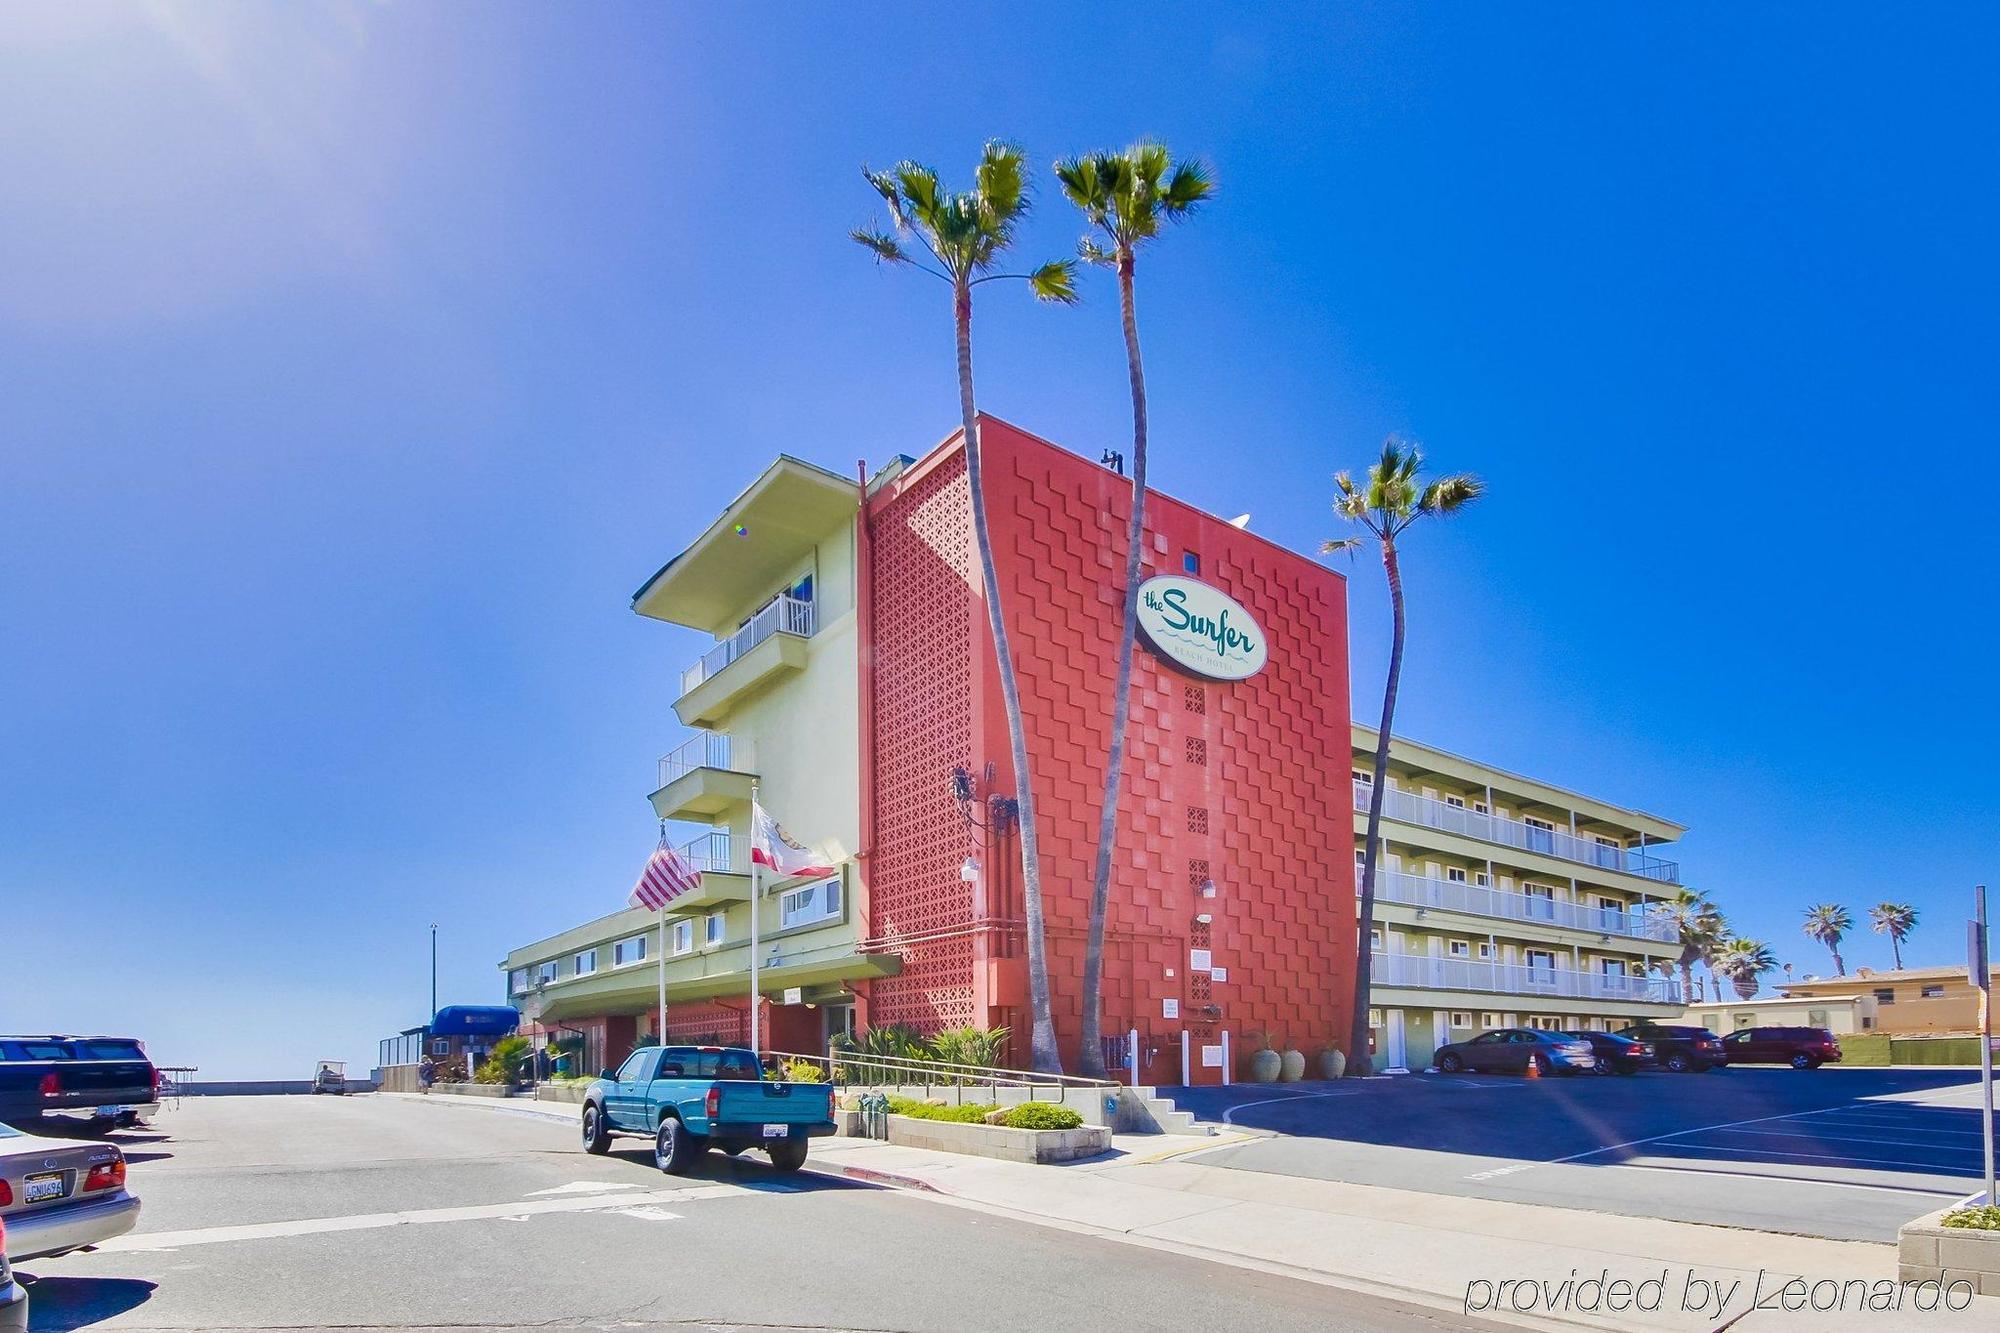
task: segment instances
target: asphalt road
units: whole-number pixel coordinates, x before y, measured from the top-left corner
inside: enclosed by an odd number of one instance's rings
[[[1704,1074],[1529,1079],[1504,1075],[1413,1075],[1338,1083],[1176,1090],[1176,1103],[1203,1116],[1281,1135],[1201,1155],[1206,1165],[1846,1239],[1894,1241],[1899,1224],[1979,1188],[1981,1148],[1977,1073],[1907,1069],[1818,1070],[1741,1067]]]
[[[161,1117],[157,1132],[120,1134],[145,1211],[139,1229],[98,1252],[29,1263],[35,1329],[396,1329],[756,1327],[760,1329],[1405,1329],[1481,1327],[1423,1309],[970,1210],[923,1196],[806,1174],[781,1179],[754,1153],[735,1160],[710,1153],[694,1177],[668,1178],[651,1167],[649,1146],[630,1139],[604,1159],[583,1155],[566,1125],[503,1111],[363,1096],[192,1099]]]

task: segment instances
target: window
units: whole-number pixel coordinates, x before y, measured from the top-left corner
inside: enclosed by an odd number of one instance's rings
[[[1368,1012],[1368,1026],[1373,1027],[1379,1027],[1383,1026],[1383,1015],[1382,1010],[1371,1008]]]
[[[1553,920],[1555,916],[1554,907],[1554,889],[1549,886],[1534,884],[1522,884],[1522,890],[1527,899],[1527,916],[1547,920]]]
[[[722,911],[708,913],[705,923],[705,947],[713,947],[723,942],[725,935],[726,918]]]
[[[1893,988],[1878,988],[1873,990],[1873,995],[1878,1004],[1886,1005],[1895,1003],[1895,993]]]
[[[537,984],[545,984],[555,981],[557,974],[557,963],[553,960],[537,964],[534,970],[534,979]]]
[[[1470,1044],[1489,1045],[1499,1044],[1510,1040],[1510,1033],[1499,1031],[1488,1031],[1473,1040]],[[1490,1018],[1494,1015],[1486,1015]]]
[[[1502,1026],[1500,1013],[1490,1011],[1481,1013],[1481,1027],[1491,1029]]]
[[[781,927],[786,928],[807,925],[840,917],[841,911],[841,881],[838,876],[785,893],[780,899]]]
[[[1816,1028],[1823,1029],[1828,1028],[1828,1011],[1824,1009],[1808,1009],[1808,1023]]]
[[[1478,957],[1485,961],[1492,961],[1495,956],[1495,945],[1489,941],[1481,941],[1478,946]]]
[[[1456,1029],[1469,1029],[1472,1025],[1472,1017],[1469,1011],[1452,1011],[1449,1017],[1449,1027]]]
[[[1522,820],[1527,829],[1524,846],[1532,850],[1551,851],[1553,847],[1554,824],[1548,821],[1525,815]]]
[[[1373,774],[1371,769],[1352,769],[1352,778],[1357,784],[1373,785]]]
[[[529,986],[527,968],[512,969],[509,975],[510,989],[512,993],[518,994],[527,990]]]
[[[1480,814],[1485,814],[1489,813],[1489,807],[1485,802],[1475,801],[1472,806],[1473,811]]]
[[[574,954],[572,971],[575,976],[584,976],[592,974],[597,970],[598,962],[598,951],[594,948]]]
[[[617,1070],[617,1081],[621,1082],[636,1081],[644,1076],[657,1053],[654,1049],[643,1049],[633,1053]]]
[[[1474,883],[1479,886],[1490,886],[1490,876],[1487,872],[1482,871],[1474,873]]]
[[[1188,574],[1199,574],[1201,567],[1198,553],[1191,551],[1183,551],[1183,571]]]
[[[1468,874],[1465,869],[1454,867],[1448,867],[1444,875],[1449,882],[1464,884],[1468,881]]]
[[[1932,985],[1924,985],[1921,989],[1920,999],[1933,999],[1944,998],[1945,990],[1942,984],[1934,984]]]
[[[671,951],[675,956],[693,951],[693,923],[686,919],[678,919],[671,924]]]
[[[1871,1030],[1874,1026],[1874,1018],[1864,1015],[1861,1019],[1861,1026],[1863,1030]]]
[[[1380,951],[1383,947],[1383,937],[1381,929],[1371,929],[1370,934],[1370,944],[1371,950]]]
[[[1466,805],[1465,800],[1461,797],[1453,795],[1447,795],[1443,798],[1446,805],[1459,809],[1464,809]]]
[[[1470,956],[1470,946],[1468,941],[1462,940],[1450,940],[1447,944],[1447,951],[1449,956],[1455,958],[1466,958]]]
[[[613,967],[623,966],[642,961],[647,957],[647,936],[641,935],[618,941],[613,945]]]

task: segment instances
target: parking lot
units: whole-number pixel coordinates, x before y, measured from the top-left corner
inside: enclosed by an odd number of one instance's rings
[[[1270,1135],[1200,1155],[1202,1163],[1239,1169],[1856,1240],[1893,1240],[1899,1224],[1979,1188],[1981,1145],[1977,1074],[1956,1070],[1730,1068],[1706,1074],[1527,1079],[1519,1076],[1416,1074],[1333,1084],[1255,1085],[1181,1091],[1176,1103],[1200,1115]]]

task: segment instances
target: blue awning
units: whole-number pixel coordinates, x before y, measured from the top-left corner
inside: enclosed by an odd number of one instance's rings
[[[440,1008],[435,1015],[431,1027],[431,1036],[503,1036],[513,1033],[520,1023],[518,1010],[508,1006],[454,1005]]]

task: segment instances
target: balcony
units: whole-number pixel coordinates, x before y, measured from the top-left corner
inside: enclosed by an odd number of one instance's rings
[[[807,662],[806,641],[816,631],[815,603],[781,594],[760,608],[740,629],[718,643],[682,673],[680,695],[675,704],[676,713],[686,726],[708,728],[718,726],[734,703],[778,676],[803,669]]]
[[[1682,1001],[1679,980],[1665,977],[1613,975],[1533,964],[1504,963],[1376,951],[1372,955],[1371,986],[1473,992],[1533,998],[1594,1000],[1679,1006]]]
[[[1668,883],[1680,883],[1678,863],[1622,847],[1608,846],[1562,831],[1547,829],[1516,819],[1486,813],[1391,787],[1384,791],[1383,813],[1386,818],[1603,869],[1614,870]],[[1355,811],[1365,813],[1369,806],[1371,784],[1353,783],[1353,800]]]
[[[1599,908],[1485,886],[1383,869],[1376,873],[1376,901],[1560,928],[1671,943],[1678,935],[1671,924],[1653,913],[1630,909]]]
[[[659,764],[659,785],[650,798],[658,818],[670,820],[714,820],[749,802],[753,774],[732,767],[730,737],[720,733],[701,733],[662,757]]]
[[[748,872],[733,869],[731,834],[726,830],[716,830],[690,840],[676,849],[692,869],[701,872],[697,886],[673,900],[668,909],[670,915],[708,908],[727,902],[748,902],[750,881]]]

